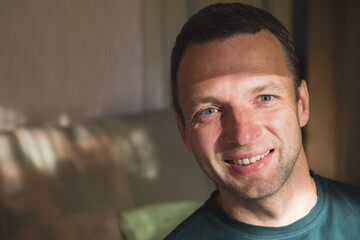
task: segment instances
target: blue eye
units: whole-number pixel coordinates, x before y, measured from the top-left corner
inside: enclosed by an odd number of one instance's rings
[[[209,109],[205,109],[205,110],[201,112],[201,115],[207,115],[205,116],[210,115],[214,113],[218,112],[218,110],[214,108],[207,108]]]
[[[260,96],[258,99],[259,102],[268,102],[272,100],[273,98],[273,96],[269,95],[262,95],[264,96]]]

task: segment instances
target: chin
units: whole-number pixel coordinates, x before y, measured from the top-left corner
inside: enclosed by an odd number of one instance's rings
[[[217,186],[222,189],[222,190],[232,194],[235,198],[241,199],[252,200],[263,200],[268,198],[279,192],[284,183],[283,181],[279,181],[279,179],[276,180],[278,181],[270,181],[268,182],[264,185],[259,186],[259,184],[254,183],[254,185],[250,186],[240,186],[233,182],[228,182],[220,181],[216,182]]]

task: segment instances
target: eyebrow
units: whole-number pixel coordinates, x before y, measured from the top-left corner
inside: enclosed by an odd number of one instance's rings
[[[286,95],[286,97],[289,93],[288,90],[284,87],[277,85],[270,81],[266,81],[263,85],[257,86],[250,90],[251,94],[254,95],[268,91],[275,92],[281,95]],[[221,104],[223,103],[220,99],[210,96],[207,97],[201,98],[195,98],[187,105],[191,107],[189,108],[192,110],[199,104],[213,103],[217,104]]]
[[[221,104],[222,102],[222,101],[214,97],[208,96],[210,97],[200,98],[196,98],[188,104],[190,107],[190,109],[194,109],[199,104],[203,104],[210,103]]]
[[[252,90],[252,94],[258,94],[267,91],[274,91],[279,92],[284,94],[288,94],[288,90],[285,88],[277,85],[271,84],[273,83],[269,83],[264,85],[256,87],[253,89]]]
[[[191,102],[200,103],[205,103],[212,102],[217,103],[222,102],[218,99],[213,97],[207,97],[203,98],[200,98],[196,99],[193,101]]]

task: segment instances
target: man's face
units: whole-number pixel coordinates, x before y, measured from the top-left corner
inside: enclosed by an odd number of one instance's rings
[[[295,174],[296,164],[302,145],[300,128],[306,124],[308,119],[308,96],[306,84],[303,80],[300,89],[300,100],[296,102],[292,75],[287,66],[285,55],[278,40],[266,30],[255,34],[242,34],[221,40],[217,40],[202,44],[191,44],[186,50],[179,67],[178,80],[179,102],[186,122],[185,127],[177,117],[178,125],[187,148],[193,152],[202,170],[216,183],[220,190],[224,190],[242,198],[253,199],[260,199],[276,193],[291,175]]]

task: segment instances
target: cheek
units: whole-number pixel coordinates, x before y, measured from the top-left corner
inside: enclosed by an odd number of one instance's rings
[[[295,130],[299,128],[299,124],[298,122],[297,115],[292,111],[288,110],[284,111],[284,109],[276,111],[272,111],[268,113],[264,116],[265,120],[265,124],[269,130],[277,135],[287,135],[291,133]]]
[[[201,149],[201,152],[213,152],[215,147],[215,145],[220,135],[221,130],[218,125],[214,124],[210,125],[208,125],[203,127],[199,127],[195,129],[193,129],[192,141],[192,145],[194,149]]]

